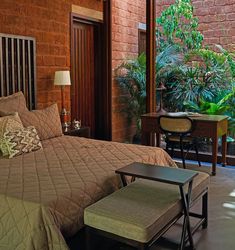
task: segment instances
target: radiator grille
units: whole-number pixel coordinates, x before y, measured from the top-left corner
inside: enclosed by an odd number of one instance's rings
[[[35,58],[36,54],[35,51],[35,47],[36,43],[34,38],[19,36],[3,34],[0,33],[0,96],[6,96],[12,94],[16,92],[21,91],[25,94],[27,105],[29,109],[34,109],[36,106],[36,62]]]

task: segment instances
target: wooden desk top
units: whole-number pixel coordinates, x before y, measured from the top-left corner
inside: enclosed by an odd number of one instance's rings
[[[129,176],[133,176],[139,178],[147,179],[170,184],[182,186],[191,181],[194,177],[198,175],[198,172],[195,171],[176,168],[170,167],[155,166],[153,165],[135,162],[115,171],[116,173],[125,175]]]
[[[199,116],[195,116],[191,115],[187,116],[193,120],[202,121],[208,122],[206,121],[213,122],[220,122],[220,121],[228,119],[228,117],[224,115],[210,115],[202,114]],[[162,114],[154,113],[148,113],[143,115],[140,117],[156,118],[160,116]],[[164,114],[167,115],[167,114],[168,113]]]

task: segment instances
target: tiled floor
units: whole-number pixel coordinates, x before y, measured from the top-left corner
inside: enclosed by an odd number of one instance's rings
[[[211,177],[211,181],[209,193],[209,222],[208,229],[198,231],[194,236],[195,245],[197,250],[231,250],[235,249],[235,167],[218,167],[216,176]],[[181,227],[177,225],[169,231],[164,237],[172,241],[162,240],[153,246],[150,250],[155,250],[162,249],[160,250],[177,249],[177,244],[173,243],[179,241]],[[94,239],[95,243],[95,250],[126,250],[133,249],[128,247],[119,245],[114,242],[110,242],[103,239]],[[85,250],[84,243],[84,234],[82,231],[73,243],[73,247],[70,249]],[[196,166],[191,165],[190,168],[210,173],[211,168],[207,166],[200,169]],[[198,208],[200,208],[200,204],[198,204]]]

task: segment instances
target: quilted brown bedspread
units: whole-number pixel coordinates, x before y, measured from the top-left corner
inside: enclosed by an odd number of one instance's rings
[[[132,162],[136,161],[163,165],[176,166],[171,159],[164,151],[158,148],[139,146],[110,142],[98,141],[75,137],[64,136],[52,139],[43,142],[43,150],[21,156],[11,159],[0,159],[0,249],[9,250],[54,249],[68,249],[64,239],[73,235],[83,226],[83,211],[85,207],[98,200],[104,196],[112,192],[119,187],[120,183],[119,177],[114,173],[115,169],[122,167]]]

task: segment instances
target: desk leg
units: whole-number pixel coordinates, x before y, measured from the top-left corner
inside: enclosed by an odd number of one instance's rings
[[[141,144],[144,145],[150,145],[150,133],[149,133],[142,131],[141,134]]]
[[[162,146],[160,145],[161,143],[161,138],[160,133],[156,133],[156,146],[158,147]]]
[[[218,136],[216,135],[213,139],[212,137],[213,142],[212,140],[212,175],[216,175],[216,169],[217,161],[218,145]]]
[[[227,134],[226,134],[222,136],[222,166],[226,166],[226,162],[227,148],[227,143],[226,138],[227,140]]]

